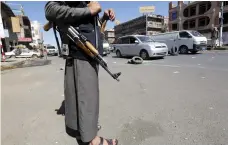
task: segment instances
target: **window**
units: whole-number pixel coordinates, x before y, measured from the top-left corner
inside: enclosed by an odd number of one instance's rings
[[[196,6],[192,7],[190,9],[190,16],[195,16],[196,14]]]
[[[188,38],[190,36],[189,33],[185,32],[180,32],[179,34],[180,38]]]
[[[189,23],[189,27],[191,28],[195,28],[195,23],[196,25],[195,20],[190,20]]]
[[[118,40],[115,40],[114,44],[121,44],[122,43],[121,39],[116,39]]]
[[[206,4],[200,4],[199,7],[199,14],[204,14],[206,11]]]
[[[138,39],[140,39],[140,41],[145,42],[154,42],[154,41],[151,37],[145,36],[138,36]]]
[[[210,21],[209,17],[206,16],[206,17],[199,18],[198,23],[198,27],[208,26],[206,25],[208,25]]]
[[[8,29],[7,25],[7,21],[4,19],[2,19],[3,27],[4,29]]]
[[[223,4],[224,6],[228,6],[228,1],[224,1]]]
[[[172,30],[177,30],[178,29],[178,25],[176,24],[172,24]]]
[[[134,44],[136,39],[134,37],[130,37],[130,44]]]
[[[172,21],[177,19],[177,12],[175,11],[176,12],[172,12],[171,15],[171,19]]]
[[[183,13],[184,17],[188,17],[188,13],[189,9],[187,8],[183,10],[185,11]]]
[[[129,44],[129,38],[127,37],[123,38],[121,38],[122,42],[122,44]]]
[[[224,17],[223,22],[224,24],[228,24],[228,12],[227,12],[223,14],[223,19]]]
[[[183,29],[186,29],[184,30],[188,29],[188,21],[186,20],[183,24]]]
[[[48,46],[47,49],[55,49],[55,47],[53,46]]]
[[[203,3],[199,4],[199,13],[200,15],[203,14],[208,11],[211,7],[211,2],[201,2]]]

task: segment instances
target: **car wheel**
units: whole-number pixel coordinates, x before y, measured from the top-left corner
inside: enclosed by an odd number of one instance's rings
[[[16,56],[15,55],[11,55],[10,58],[16,58]]]
[[[38,58],[38,57],[35,53],[34,55],[33,53],[32,58]]]
[[[180,54],[187,54],[188,52],[188,47],[186,46],[181,46],[179,50],[180,52]]]
[[[116,56],[120,58],[121,56],[122,58],[122,55],[120,51],[118,49],[116,52]]]
[[[144,60],[149,59],[149,55],[147,51],[145,50],[141,50],[139,56],[140,54],[140,57]]]

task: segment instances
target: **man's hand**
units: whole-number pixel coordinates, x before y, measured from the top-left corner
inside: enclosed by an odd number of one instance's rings
[[[105,20],[109,20],[114,21],[115,19],[115,14],[113,9],[109,9],[104,11],[104,16],[103,16]]]
[[[95,1],[91,1],[88,5],[89,8],[92,16],[97,15],[100,11],[101,13],[101,7],[99,3]]]

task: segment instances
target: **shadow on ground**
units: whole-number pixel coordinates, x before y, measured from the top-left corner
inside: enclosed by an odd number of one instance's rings
[[[120,58],[116,56],[112,56],[112,58],[127,59],[132,59],[134,57],[122,57]],[[165,59],[160,57],[159,57],[157,58],[151,58],[147,60],[156,60]]]

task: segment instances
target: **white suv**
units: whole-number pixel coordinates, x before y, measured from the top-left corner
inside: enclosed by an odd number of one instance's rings
[[[58,49],[53,46],[47,46],[46,48],[48,56],[49,55],[53,55],[57,56],[58,54]]]

